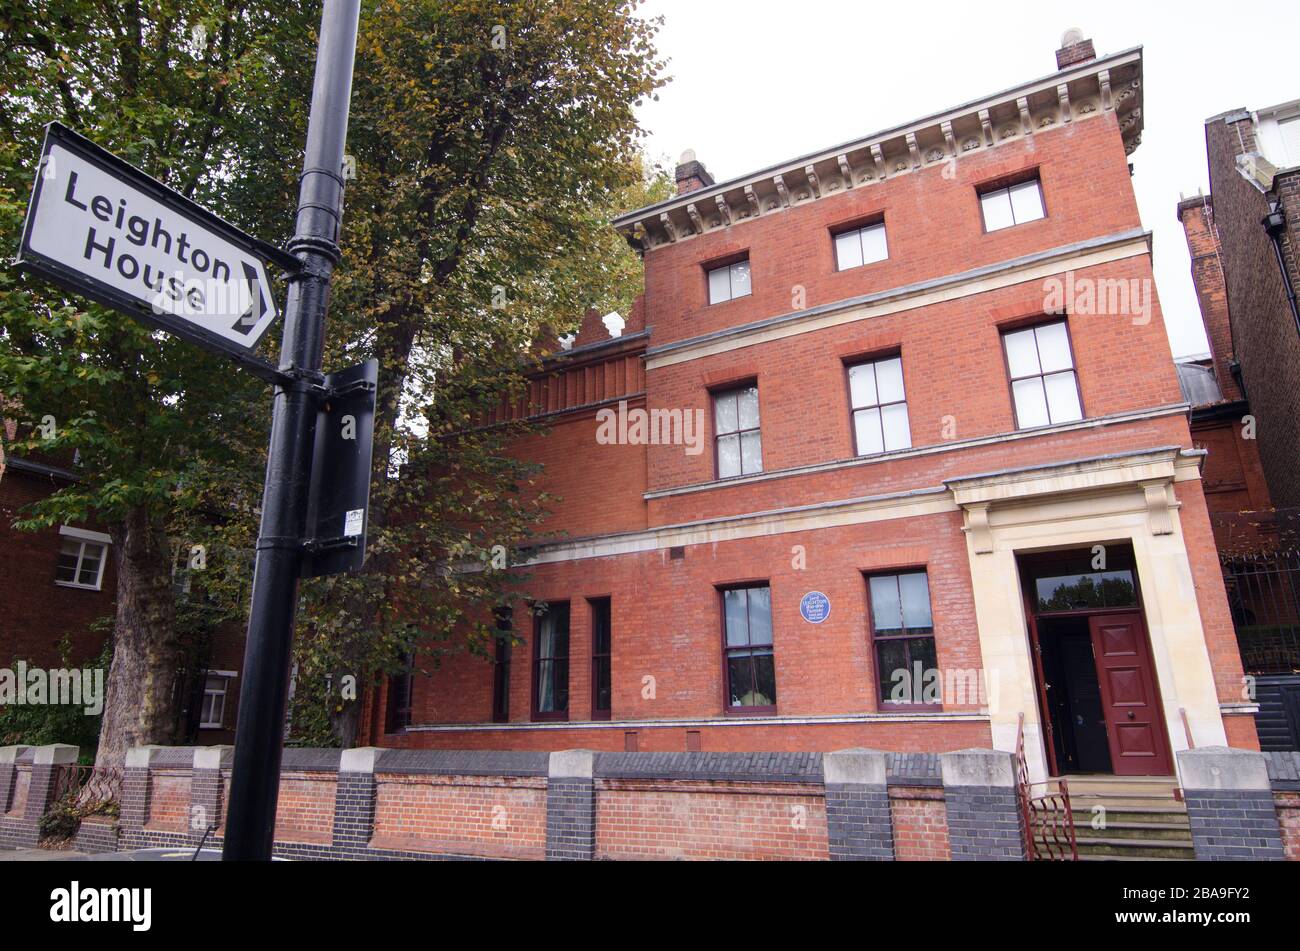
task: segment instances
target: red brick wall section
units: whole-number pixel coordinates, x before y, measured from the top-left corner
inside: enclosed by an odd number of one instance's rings
[[[144,828],[153,831],[189,832],[189,815],[191,778],[189,769],[161,769],[155,768],[150,771],[150,786],[148,814]]]
[[[279,841],[319,843],[329,844],[332,840],[337,773],[294,772],[281,774],[274,838]]]
[[[1220,702],[1243,702],[1244,675],[1239,650],[1204,497],[1197,482],[1175,482],[1175,495],[1181,506],[1179,516],[1188,554],[1206,645],[1210,658]],[[1258,739],[1244,722],[1235,725],[1236,738],[1245,748],[1258,750]]]
[[[624,780],[598,780],[596,784],[597,831],[595,852],[598,859],[824,860],[829,856],[824,797],[821,787],[711,782],[648,782]]]
[[[546,780],[537,778],[378,774],[375,834],[371,844],[374,848],[520,859],[541,859],[544,855],[546,836]]]
[[[70,641],[70,663],[81,666],[98,656],[106,634],[89,627],[95,619],[113,616],[116,585],[116,567],[111,545],[100,591],[60,586],[55,581],[61,539],[56,528],[35,532],[21,532],[11,528],[14,521],[28,516],[27,507],[51,494],[57,485],[7,467],[0,477],[0,590],[4,595],[3,614],[0,618],[0,666],[8,667],[14,659],[24,659],[39,667],[60,667],[59,644],[66,635]]]
[[[1044,315],[1047,294],[1042,282],[1031,282],[966,298],[850,323],[647,371],[647,392],[650,406],[703,410],[709,436],[702,454],[688,454],[681,445],[650,445],[647,454],[651,492],[713,481],[716,474],[710,387],[742,379],[758,381],[764,472],[853,459],[855,452],[844,362],[862,354],[901,353],[913,448],[939,446],[953,441],[1011,433],[1017,430],[1000,335],[1010,321]],[[1130,425],[1036,437],[974,450],[882,461],[870,465],[650,501],[649,524],[657,525],[819,499],[881,493],[938,484],[943,473],[952,476],[1123,450],[1144,426]],[[1099,417],[1183,402],[1158,304],[1153,297],[1151,323],[1136,325],[1123,315],[1072,315],[1067,319],[1085,416]],[[1145,255],[1077,271],[1075,280],[1126,280],[1153,289],[1149,260]],[[1190,445],[1185,423],[1172,441]],[[595,464],[609,455],[609,447],[596,447]],[[582,525],[568,525],[572,535],[586,534]],[[1126,360],[1115,360],[1116,346],[1123,346]]]
[[[889,793],[895,853],[897,861],[945,861],[950,859],[946,810],[943,792],[941,788],[890,786]]]
[[[1213,514],[1268,510],[1272,507],[1259,456],[1257,440],[1243,438],[1243,425],[1238,419],[1194,423],[1192,431],[1195,447],[1207,449],[1208,455],[1202,473],[1202,485],[1209,511]],[[1220,544],[1222,548],[1233,539],[1223,539]]]
[[[1290,861],[1300,861],[1300,792],[1274,791],[1274,800],[1278,813],[1286,859]]]
[[[578,722],[572,729],[524,729],[505,734],[499,731],[470,727],[463,731],[415,731],[402,734],[380,734],[375,741],[386,747],[415,749],[552,751],[578,748],[610,752],[625,751],[626,733],[634,734],[637,752],[688,752],[688,733],[700,733],[700,750],[727,752],[768,752],[831,751],[857,747],[914,752],[943,752],[992,745],[988,723],[982,720],[951,722],[912,722],[883,718],[878,721],[842,724],[762,724],[761,719],[741,725],[648,726],[615,724],[611,729]]]

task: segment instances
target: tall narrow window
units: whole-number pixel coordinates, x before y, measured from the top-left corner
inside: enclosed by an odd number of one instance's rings
[[[1015,409],[1017,427],[1022,429],[1083,419],[1083,414],[1066,321],[1057,321],[1003,334],[1003,338]]]
[[[851,407],[857,455],[862,456],[911,447],[910,430],[900,356],[853,365],[848,368]]]
[[[389,676],[388,687],[385,733],[395,733],[400,732],[410,725],[412,720],[413,666],[414,656],[409,653],[403,656],[401,672]]]
[[[494,723],[504,723],[509,721],[509,703],[510,667],[512,648],[512,609],[508,606],[501,606],[495,610],[495,652],[493,668],[493,695],[492,718]]]
[[[726,589],[722,592],[724,612],[726,681],[729,708],[756,711],[774,711],[776,706],[776,692],[771,612],[770,588],[766,585],[747,588]]]
[[[707,273],[710,304],[718,304],[732,299],[751,295],[750,266],[748,259],[730,264],[710,269]]]
[[[836,234],[834,238],[837,270],[842,271],[889,258],[884,222],[874,224]]]
[[[715,450],[717,477],[723,478],[762,471],[762,455],[757,385],[751,385],[714,394],[715,430]]]
[[[868,579],[871,627],[875,651],[879,703],[883,706],[926,702],[927,698],[915,695],[915,686],[926,684],[926,672],[938,668],[927,576],[925,570],[896,574],[873,576]]]
[[[1036,178],[1028,181],[979,193],[986,232],[990,232],[1014,226],[1045,217],[1040,181]]]
[[[608,597],[590,600],[592,629],[592,719],[611,719],[612,670],[611,665],[612,643],[612,620],[611,601]]]
[[[535,618],[533,656],[534,660],[533,695],[534,718],[540,720],[567,720],[569,705],[569,632],[570,610],[568,602],[549,603]]]

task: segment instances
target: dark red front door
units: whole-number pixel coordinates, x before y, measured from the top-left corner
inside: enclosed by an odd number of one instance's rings
[[[1113,770],[1116,775],[1139,776],[1169,776],[1173,772],[1162,712],[1155,687],[1155,680],[1141,615],[1133,614],[1095,615],[1090,618],[1090,628],[1098,679],[1101,690]]]

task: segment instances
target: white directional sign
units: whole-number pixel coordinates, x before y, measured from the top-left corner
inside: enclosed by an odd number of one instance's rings
[[[251,352],[278,315],[265,262],[271,260],[289,269],[300,266],[296,258],[235,228],[202,207],[170,189],[58,123],[49,124],[27,218],[18,263],[70,289],[207,347],[235,355]]]

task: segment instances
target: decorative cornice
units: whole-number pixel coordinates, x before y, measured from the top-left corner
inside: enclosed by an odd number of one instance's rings
[[[1083,63],[1022,85],[909,123],[639,209],[616,218],[613,225],[643,251],[735,225],[771,212],[837,195],[853,187],[865,186],[1017,140],[1068,123],[1092,118],[1115,111],[1126,151],[1131,154],[1140,142],[1142,127],[1142,47],[1138,47]]]

